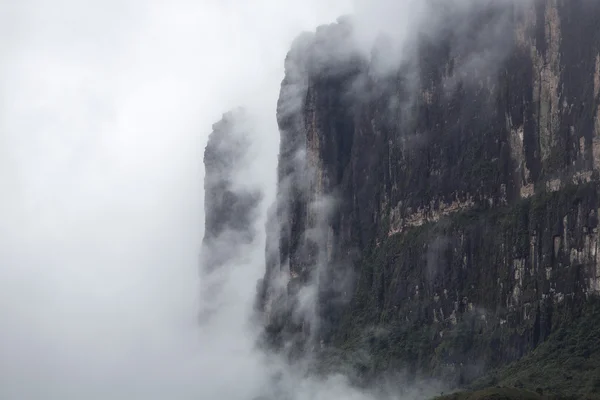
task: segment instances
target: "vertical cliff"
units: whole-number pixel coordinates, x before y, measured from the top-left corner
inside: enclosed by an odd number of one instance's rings
[[[260,297],[267,320],[267,328],[271,337],[279,346],[290,345],[292,354],[305,354],[322,341],[323,332],[329,331],[332,321],[327,321],[328,309],[337,304],[344,294],[329,282],[345,283],[344,264],[348,258],[347,245],[343,243],[341,215],[338,211],[344,196],[337,191],[340,178],[351,155],[351,137],[345,134],[353,130],[352,112],[344,107],[343,88],[359,70],[362,61],[356,53],[338,44],[347,40],[351,33],[347,24],[320,28],[316,36],[304,35],[298,38],[286,60],[286,76],[283,82],[277,112],[281,138],[278,172],[278,196],[269,218],[267,245],[267,269]],[[321,90],[314,86],[313,80],[318,80]]]
[[[298,38],[288,56],[278,109],[281,139],[278,198],[270,219],[267,273],[259,296],[272,343],[298,351],[316,350],[324,359],[337,348],[364,376],[390,368],[405,368],[465,384],[488,370],[521,358],[579,315],[600,292],[600,261],[598,229],[598,188],[600,152],[600,3],[586,0],[541,0],[526,2],[486,2],[462,11],[438,9],[442,23],[435,31],[416,34],[398,68],[380,74],[378,61],[387,51],[381,43],[368,54],[356,47],[352,21],[343,20]]]
[[[257,215],[261,194],[260,190],[240,184],[239,174],[248,166],[248,150],[250,142],[248,119],[243,109],[237,109],[224,115],[218,123],[214,124],[204,154],[205,178],[204,184],[205,200],[204,206],[205,216],[205,230],[201,252],[201,267],[203,307],[200,319],[207,319],[222,299],[218,295],[228,269],[243,255],[244,247],[252,243],[256,235],[254,221]]]

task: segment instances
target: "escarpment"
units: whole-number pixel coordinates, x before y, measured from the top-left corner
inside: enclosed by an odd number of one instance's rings
[[[364,376],[391,368],[406,368],[414,374],[428,374],[463,385],[492,369],[519,359],[580,316],[582,309],[600,293],[600,239],[598,235],[598,184],[600,164],[600,23],[600,2],[543,0],[527,2],[500,2],[492,9],[478,9],[441,28],[434,34],[420,35],[396,69],[378,74],[377,57],[385,57],[385,49],[365,54],[354,46],[352,24],[344,20],[298,38],[289,54],[277,112],[281,136],[278,197],[269,221],[266,276],[259,295],[271,343],[295,354],[313,350],[324,359],[341,351]]]
[[[349,232],[339,210],[345,207],[345,196],[351,194],[339,192],[341,180],[352,155],[352,137],[346,133],[354,131],[353,113],[346,105],[344,94],[346,86],[360,70],[362,59],[348,46],[351,34],[350,26],[343,24],[320,28],[316,35],[306,35],[298,38],[286,60],[286,76],[283,82],[277,112],[281,136],[278,170],[278,191],[277,200],[270,214],[267,232],[267,268],[264,282],[259,291],[259,299],[265,315],[270,338],[280,346],[288,345],[292,354],[304,354],[323,341],[322,334],[334,327],[337,321],[328,321],[326,315],[333,315],[328,309],[335,306],[351,294],[327,283],[334,282],[346,285],[345,267],[352,257],[347,251],[353,244],[343,235]]]
[[[249,159],[248,149],[250,142],[248,117],[243,109],[237,109],[224,114],[221,120],[213,125],[213,131],[210,135],[204,154],[205,178],[204,182],[205,200],[204,204],[205,216],[205,229],[201,251],[201,267],[203,306],[201,313],[201,320],[206,320],[218,306],[221,300],[220,291],[228,270],[243,254],[252,243],[256,235],[255,223],[262,194],[257,188],[244,185],[239,175],[247,166]]]

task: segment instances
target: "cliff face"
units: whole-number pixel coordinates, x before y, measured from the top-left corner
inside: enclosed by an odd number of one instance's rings
[[[201,266],[203,307],[200,319],[207,319],[217,306],[219,301],[219,292],[228,268],[243,254],[244,248],[252,243],[255,237],[254,222],[262,196],[259,190],[240,185],[238,175],[247,166],[248,158],[247,152],[250,141],[247,117],[242,109],[237,109],[224,115],[222,119],[214,125],[204,154],[205,176],[204,186],[205,194],[205,231],[201,252]]]
[[[600,239],[598,235],[598,184],[600,166],[600,23],[600,3],[586,0],[544,0],[474,9],[430,35],[421,35],[402,64],[385,74],[377,73],[377,57],[385,56],[385,47],[375,48],[368,58],[353,46],[352,23],[341,21],[298,39],[288,56],[277,114],[282,138],[279,165],[279,196],[270,221],[267,272],[259,295],[271,340],[277,345],[290,344],[295,351],[320,349],[323,356],[341,348],[363,374],[401,366],[465,384],[486,371],[522,357],[562,326],[577,319],[582,308],[600,293]]]

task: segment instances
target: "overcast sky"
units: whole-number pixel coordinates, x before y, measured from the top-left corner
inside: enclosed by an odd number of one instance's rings
[[[239,105],[249,105],[258,120],[257,142],[263,155],[257,169],[271,193],[273,189],[278,142],[274,111],[286,52],[294,36],[351,10],[351,0],[188,0],[151,1],[121,0],[84,1],[78,0],[0,0],[0,398],[8,400],[51,399],[179,399],[238,398],[244,379],[253,380],[245,371],[256,367],[242,348],[233,361],[223,361],[221,352],[237,350],[235,346],[219,348],[239,338],[239,332],[227,332],[227,323],[219,327],[218,338],[197,335],[196,320],[198,291],[197,262],[203,227],[202,154],[211,126],[226,110]],[[258,277],[265,266],[256,264],[247,277]],[[247,293],[254,289],[254,281],[246,281]]]
[[[249,253],[247,263],[235,267],[225,289],[227,304],[213,324],[199,330],[196,318],[199,308],[198,260],[203,230],[203,152],[212,124],[233,107],[246,106],[254,121],[254,147],[260,156],[243,179],[256,179],[267,194],[263,209],[273,200],[279,136],[275,121],[275,109],[286,54],[292,41],[301,31],[334,21],[338,16],[356,11],[357,44],[368,53],[377,34],[385,30],[396,42],[379,67],[384,74],[395,68],[405,55],[404,49],[416,31],[436,33],[441,16],[420,0],[0,0],[0,400],[210,400],[251,400],[268,378],[263,358],[252,351],[255,336],[243,325],[255,293],[255,282],[264,272],[264,236]],[[363,395],[334,380],[318,385],[312,380],[289,380],[295,400],[364,399]],[[498,62],[477,51],[469,56],[482,68]],[[478,0],[447,0],[462,13]]]

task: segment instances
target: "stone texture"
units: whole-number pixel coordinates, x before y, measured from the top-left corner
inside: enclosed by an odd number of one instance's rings
[[[464,17],[460,25],[444,27],[437,35],[419,37],[411,59],[386,76],[374,74],[374,61],[353,50],[351,24],[344,20],[299,38],[288,55],[278,111],[281,140],[279,167],[279,196],[271,214],[267,270],[259,295],[271,343],[280,346],[291,345],[292,355],[312,349],[328,355],[336,348],[344,350],[345,355],[366,352],[368,361],[352,361],[363,376],[393,367],[436,375],[458,383],[469,381],[491,368],[516,360],[545,340],[556,327],[569,321],[589,298],[600,294],[600,265],[598,257],[599,99],[600,3],[584,0],[540,0],[513,6],[510,2]],[[482,44],[465,38],[489,37],[487,27],[501,23],[502,40],[493,37],[495,57],[481,61]]]
[[[220,291],[227,268],[237,261],[244,251],[244,246],[250,245],[255,237],[255,221],[262,196],[259,190],[240,185],[238,174],[248,165],[248,150],[250,142],[248,119],[243,109],[237,109],[223,115],[222,119],[214,125],[204,153],[205,178],[204,183],[205,199],[204,203],[205,219],[205,230],[201,251],[202,303],[201,319],[205,320],[218,306]]]

